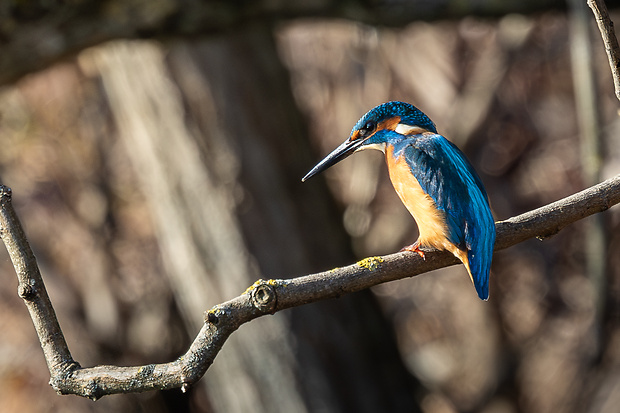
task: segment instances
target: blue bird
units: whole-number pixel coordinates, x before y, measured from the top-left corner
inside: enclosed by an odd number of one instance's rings
[[[487,195],[480,178],[463,153],[452,143],[437,132],[435,125],[422,111],[408,103],[394,101],[379,105],[368,112],[355,124],[349,138],[314,167],[301,181],[306,180],[344,159],[356,151],[371,148],[384,152],[391,181],[401,200],[416,221],[419,231],[418,241],[402,250],[416,252],[424,258],[424,253],[419,247],[430,247],[451,252],[465,265],[480,299],[487,300],[489,295],[489,276],[495,240],[495,227]]]

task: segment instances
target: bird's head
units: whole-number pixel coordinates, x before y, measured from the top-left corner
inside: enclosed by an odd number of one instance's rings
[[[396,139],[403,136],[420,134],[426,132],[437,133],[435,125],[424,113],[414,106],[405,102],[392,101],[377,106],[365,114],[354,126],[348,139],[335,149],[303,177],[302,181],[306,180],[344,159],[356,151],[371,148],[383,150],[389,139]]]

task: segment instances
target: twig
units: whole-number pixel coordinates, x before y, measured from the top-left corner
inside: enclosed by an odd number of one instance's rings
[[[72,359],[45,288],[34,257],[12,206],[10,188],[0,185],[0,234],[16,269],[19,281],[19,292],[29,309],[47,361],[51,377],[50,384],[59,394],[75,394],[95,400],[109,394],[137,392],[180,387],[184,390],[203,376],[230,335],[243,324],[263,315],[365,289],[381,283],[414,276],[459,262],[451,254],[437,251],[427,252],[425,261],[416,254],[399,253],[381,257],[370,257],[350,266],[287,280],[259,280],[238,297],[214,307],[205,314],[205,323],[188,351],[174,362],[133,367],[99,366],[84,369]],[[553,235],[569,224],[596,213],[601,212],[620,202],[620,175],[551,204],[496,224],[497,233],[496,250],[503,249],[534,237],[542,239]]]
[[[49,369],[52,376],[59,375],[68,370],[79,368],[78,364],[73,360],[60,327],[54,310],[47,294],[36,260],[27,240],[20,223],[11,204],[11,189],[0,184],[0,235],[10,256],[18,277],[18,294],[24,301],[32,319]]]
[[[616,97],[620,100],[620,48],[615,34],[614,25],[609,16],[604,0],[588,0],[587,3],[594,15],[605,46],[613,78]]]

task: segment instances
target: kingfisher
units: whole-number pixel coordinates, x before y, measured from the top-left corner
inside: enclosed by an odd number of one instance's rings
[[[358,151],[371,148],[384,152],[390,179],[399,197],[416,222],[419,230],[419,237],[416,242],[400,250],[418,253],[424,259],[424,252],[421,248],[432,248],[449,251],[464,264],[480,299],[487,300],[489,295],[489,277],[495,240],[495,226],[486,191],[480,178],[471,164],[457,146],[438,133],[435,125],[427,115],[409,103],[394,101],[378,105],[365,114],[354,126],[348,139],[336,148],[302,178],[303,182]]]

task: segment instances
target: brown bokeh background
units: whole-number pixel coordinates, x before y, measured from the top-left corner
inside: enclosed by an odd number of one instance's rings
[[[299,180],[312,165],[347,137],[351,127],[365,111],[386,100],[405,100],[418,106],[467,154],[485,182],[497,220],[505,219],[571,194],[620,171],[618,107],[602,43],[591,19],[583,33],[566,14],[550,13],[533,16],[511,15],[494,20],[467,18],[458,21],[418,22],[401,29],[379,29],[343,21],[297,21],[272,27],[258,24],[206,39],[155,41],[117,41],[96,46],[0,90],[0,179],[13,189],[15,206],[29,238],[74,358],[86,366],[98,364],[134,365],[168,361],[183,353],[200,327],[203,311],[242,292],[258,278],[287,278],[350,263],[365,256],[391,253],[416,240],[416,226],[392,190],[380,153],[361,152],[304,185]],[[259,319],[237,331],[205,376],[188,394],[173,391],[111,396],[96,402],[55,394],[28,314],[16,293],[17,283],[6,251],[0,247],[0,410],[4,412],[167,411],[218,412],[333,412],[422,411],[426,413],[473,412],[616,412],[620,403],[620,292],[618,210],[571,225],[550,239],[533,240],[495,254],[489,302],[479,301],[461,265],[376,287],[369,291]],[[588,147],[601,146],[601,163],[589,161]],[[588,107],[597,116],[594,130],[586,123]],[[575,91],[583,87],[594,95],[593,101]]]

